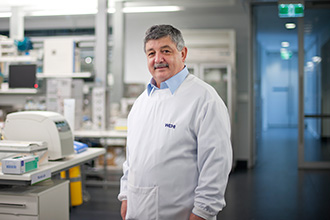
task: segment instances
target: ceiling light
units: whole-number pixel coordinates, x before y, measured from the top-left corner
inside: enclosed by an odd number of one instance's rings
[[[281,46],[284,47],[289,47],[290,46],[289,42],[284,42],[286,41],[282,42],[281,41]]]
[[[313,68],[314,67],[314,63],[310,61],[306,63],[306,64],[308,68]]]
[[[123,12],[126,13],[138,13],[155,12],[168,12],[179,11],[183,9],[178,6],[147,6],[145,7],[129,7],[123,8]]]
[[[34,10],[26,11],[25,16],[54,16],[75,15],[84,15],[97,14],[97,9],[93,7],[89,8],[79,9],[64,9],[46,10]],[[157,12],[171,12],[183,10],[183,8],[178,6],[146,6],[144,7],[127,7],[123,8],[123,12],[126,13],[138,13]],[[0,18],[3,17],[11,17],[12,12],[0,12]],[[115,13],[115,8],[111,7],[112,8],[108,8],[107,12],[113,14],[111,13]]]
[[[95,9],[83,9],[79,10],[75,9],[69,9],[67,10],[52,10],[38,11],[34,11],[27,13],[26,12],[26,16],[55,16],[72,15],[83,15],[92,14],[96,14],[97,10]]]
[[[296,26],[296,24],[294,23],[286,23],[285,26],[287,29],[294,29]]]
[[[313,58],[312,56],[312,61],[315,63],[320,63],[322,60],[322,58],[318,56],[314,56]]]

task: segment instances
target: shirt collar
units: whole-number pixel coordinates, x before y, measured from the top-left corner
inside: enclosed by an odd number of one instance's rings
[[[169,88],[172,94],[173,94],[182,83],[186,77],[189,73],[187,67],[185,66],[183,70],[173,76],[169,79],[161,83],[159,89],[156,85],[156,81],[152,78],[150,82],[147,87],[147,89],[148,95],[149,95],[154,92],[154,90],[160,89],[164,89]]]

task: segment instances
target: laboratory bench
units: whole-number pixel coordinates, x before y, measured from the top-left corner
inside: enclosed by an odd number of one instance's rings
[[[75,140],[80,141],[89,145],[89,147],[94,146],[92,145],[101,147],[105,149],[105,153],[99,157],[91,167],[89,170],[87,166],[83,173],[86,175],[86,179],[85,184],[91,186],[115,186],[119,185],[119,178],[122,174],[122,165],[125,160],[126,152],[126,147],[127,131],[107,130],[79,130],[74,132]]]
[[[87,150],[79,154],[73,154],[64,158],[61,160],[54,161],[50,161],[46,163],[40,165],[38,169],[20,175],[14,174],[4,174],[0,172],[0,184],[19,185],[31,185],[46,179],[50,178],[55,175],[62,171],[67,170],[75,166],[80,165],[88,161],[96,158],[100,155],[105,154],[105,149],[101,148],[88,148]],[[0,170],[1,171],[1,167]]]
[[[105,153],[105,148],[88,148],[87,150],[81,153],[68,156],[60,160],[54,161],[50,161],[40,165],[38,169],[22,174],[4,174],[0,171],[0,219],[15,220],[21,219],[28,220],[42,220],[55,219],[68,220],[69,218],[70,199],[69,186],[69,181],[56,178],[61,171],[67,171],[71,168],[85,163],[92,160]]]
[[[126,139],[127,137],[127,131],[108,130],[75,130],[74,133],[75,138],[97,138],[114,139]]]

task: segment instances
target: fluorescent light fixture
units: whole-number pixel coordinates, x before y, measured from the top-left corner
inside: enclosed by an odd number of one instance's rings
[[[39,11],[35,11],[27,13],[26,12],[26,16],[55,16],[72,15],[79,15],[96,14],[97,12],[97,10],[95,9],[79,9],[81,10],[75,9],[69,9],[67,10],[51,10]]]
[[[171,12],[178,11],[182,10],[182,8],[178,6],[147,6],[143,7],[129,7],[123,8],[123,12],[126,13],[139,13],[156,12]]]
[[[76,9],[72,8],[74,9],[63,9],[49,10],[45,10],[27,11],[24,16],[55,16],[74,15],[87,15],[94,14],[98,13],[96,8],[84,9]],[[123,12],[126,13],[140,13],[165,12],[171,12],[183,10],[183,8],[178,6],[146,6],[144,7],[127,7],[123,8]],[[0,18],[3,17],[11,17],[12,12],[0,12]],[[115,8],[108,8],[107,12],[113,14],[111,13],[115,13]]]
[[[287,29],[294,29],[296,26],[296,24],[294,23],[286,23],[285,26]]]
[[[281,41],[281,46],[285,48],[290,46],[289,42],[283,41],[282,43]]]
[[[9,17],[7,18],[11,17],[11,14],[13,13],[9,12],[1,12],[0,14],[0,18],[4,18]]]

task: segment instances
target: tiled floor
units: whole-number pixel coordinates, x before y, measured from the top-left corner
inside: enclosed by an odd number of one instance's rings
[[[330,170],[297,170],[297,129],[272,129],[264,133],[258,153],[257,163],[254,169],[249,170],[237,168],[231,173],[226,195],[227,202],[227,206],[218,216],[218,220],[310,220],[330,220]],[[120,204],[116,197],[120,188],[112,186],[107,189],[100,187],[86,187],[91,197],[89,201],[78,207],[71,208],[70,220],[104,219],[113,220],[120,220]]]

